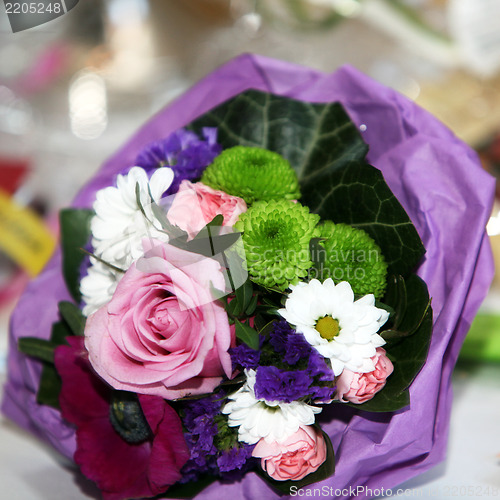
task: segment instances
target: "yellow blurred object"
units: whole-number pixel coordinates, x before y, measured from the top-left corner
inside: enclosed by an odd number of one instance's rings
[[[29,274],[34,277],[41,271],[52,254],[55,246],[55,240],[41,219],[32,211],[19,205],[5,192],[0,189],[0,251],[2,251]]]

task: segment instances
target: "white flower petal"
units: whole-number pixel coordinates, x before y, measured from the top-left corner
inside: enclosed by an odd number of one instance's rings
[[[253,445],[263,438],[269,442],[282,442],[298,431],[300,426],[310,425],[314,423],[316,414],[323,410],[299,401],[287,403],[257,399],[254,392],[256,374],[255,370],[245,370],[247,380],[241,389],[228,397],[228,401],[224,406],[221,412],[228,415],[228,424],[233,427],[238,427],[238,440]]]
[[[352,289],[348,282],[342,282],[335,285],[332,279],[328,278],[321,284],[316,278],[307,283],[301,282],[292,287],[284,308],[278,311],[285,320],[295,327],[296,331],[303,334],[306,340],[323,356],[330,359],[334,373],[338,375],[346,368],[358,372],[368,372],[374,369],[373,363],[370,358],[375,354],[375,349],[386,343],[377,333],[389,317],[387,311],[375,307],[375,298],[373,294],[369,294],[355,301]],[[330,341],[323,338],[316,329],[317,321],[326,316],[330,316],[338,321],[340,330],[338,334]]]
[[[80,290],[82,294],[82,298],[86,305],[83,307],[83,314],[87,316],[91,315],[101,307],[107,304],[111,299],[121,276],[120,274],[115,272],[111,269],[100,262],[96,261],[88,268],[88,274],[80,281]]]
[[[161,229],[161,225],[156,219],[151,206],[152,201],[159,202],[163,193],[168,189],[172,182],[174,175],[172,169],[165,167],[157,169],[149,181],[146,171],[140,167],[134,167],[125,175],[117,175],[116,187],[107,187],[97,192],[94,207],[95,215],[91,221],[91,229],[93,237],[92,243],[96,254],[107,262],[125,270],[136,260],[142,256],[142,240],[149,237],[168,243],[168,236]],[[137,201],[138,196],[143,210]]]

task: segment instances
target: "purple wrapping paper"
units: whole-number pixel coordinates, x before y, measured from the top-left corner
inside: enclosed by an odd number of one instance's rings
[[[251,88],[313,102],[340,101],[356,124],[366,126],[363,136],[370,147],[369,161],[383,172],[387,182],[412,219],[428,251],[418,273],[428,284],[434,312],[434,331],[427,362],[411,386],[411,407],[394,414],[359,414],[338,404],[323,411],[323,417],[339,417],[321,425],[331,437],[336,454],[336,472],[334,476],[308,488],[320,488],[325,485],[338,489],[361,486],[373,489],[390,488],[429,469],[445,458],[452,396],[450,379],[463,339],[492,279],[493,265],[488,242],[484,229],[490,213],[494,191],[494,180],[481,169],[475,153],[433,117],[396,92],[377,83],[349,67],[342,68],[331,75],[254,55],[242,55],[211,74],[150,120],[103,167],[75,199],[74,207],[91,207],[97,190],[112,183],[116,173],[131,165],[141,148],[150,142],[163,137],[236,94]],[[39,364],[18,353],[16,349],[17,338],[24,336],[49,337],[52,322],[57,319],[57,301],[69,299],[60,270],[60,254],[57,253],[40,276],[30,283],[12,317],[8,368],[9,372],[3,404],[3,412],[20,425],[50,443],[65,456],[72,457],[75,447],[74,431],[62,422],[57,411],[36,405],[35,396],[41,370]],[[239,499],[280,498],[258,477],[250,472],[241,483],[229,484],[214,483],[196,498],[202,499],[231,498]],[[367,498],[362,492],[356,498]]]

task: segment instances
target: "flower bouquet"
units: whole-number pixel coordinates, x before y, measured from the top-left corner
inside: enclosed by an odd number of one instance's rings
[[[478,165],[470,150],[434,119],[408,101],[347,67],[330,76],[255,56],[243,56],[216,71],[148,123],[79,194],[72,208],[61,212],[61,250],[25,293],[13,315],[8,379],[3,412],[71,457],[108,499],[154,497],[172,498],[229,496],[273,498],[315,488],[337,497],[369,497],[435,465],[444,455],[450,407],[450,376],[463,337],[492,277],[492,266],[484,230],[493,194],[493,181]]]

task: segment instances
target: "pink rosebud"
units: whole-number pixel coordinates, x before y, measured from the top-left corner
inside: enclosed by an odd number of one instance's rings
[[[387,377],[392,373],[394,368],[392,363],[386,355],[386,351],[380,347],[376,349],[376,354],[371,358],[375,365],[375,369],[368,373],[363,373],[353,372],[345,368],[342,373],[337,379],[337,389],[334,399],[344,402],[351,402],[357,404],[363,403],[373,398],[375,394],[385,386]]]
[[[238,197],[229,195],[222,191],[216,190],[199,182],[194,184],[187,180],[183,180],[181,184],[167,215],[168,220],[188,233],[191,240],[207,223],[215,218],[219,214],[223,216],[223,226],[230,226],[234,225],[238,219],[239,215],[247,210],[247,206],[244,200]]]
[[[296,433],[289,437],[283,443],[273,442],[269,443],[263,438],[257,443],[252,453],[254,457],[261,458],[261,466],[267,473],[272,478],[279,481],[294,480],[299,480],[318,469],[326,459],[327,453],[326,444],[322,432],[311,426],[300,427]]]

